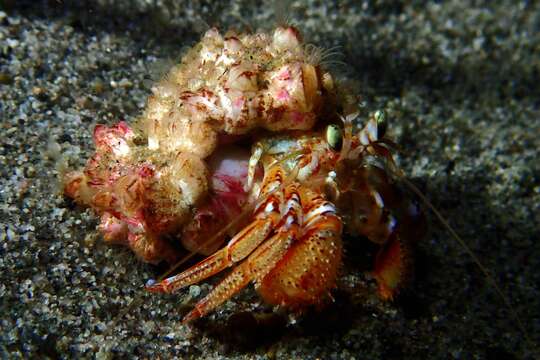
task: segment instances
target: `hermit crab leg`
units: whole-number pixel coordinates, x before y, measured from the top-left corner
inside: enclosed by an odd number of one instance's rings
[[[203,299],[197,303],[194,309],[184,318],[183,322],[188,322],[204,315],[214,309],[248,284],[251,280],[260,280],[275,267],[276,263],[281,259],[290,246],[296,242],[303,221],[303,213],[298,186],[298,184],[294,183],[286,187],[284,191],[286,201],[275,235],[256,249],[253,252],[244,262],[237,267],[224,279]]]
[[[207,314],[243,288],[251,281],[255,281],[255,286],[270,303],[292,306],[303,304],[319,304],[329,288],[328,284],[334,284],[341,258],[341,220],[336,216],[334,206],[325,200],[318,194],[307,190],[296,182],[285,189],[286,203],[277,233],[259,247],[240,265],[235,269],[222,281],[184,318],[183,322],[188,322]]]
[[[227,276],[204,298],[196,304],[193,310],[184,317],[183,322],[186,323],[203,316],[213,310],[247,285],[252,280],[261,277],[273,268],[286,251],[289,245],[294,242],[295,234],[283,232],[275,235],[260,247],[255,250],[243,263],[238,266]]]
[[[245,228],[230,241],[227,246],[185,271],[175,276],[166,279],[154,285],[148,286],[147,290],[154,292],[165,292],[169,293],[181,288],[194,284],[215,274],[241,260],[251,253],[260,243],[266,239],[272,229],[272,219],[257,219],[250,224]]]
[[[175,276],[165,279],[159,283],[147,286],[147,290],[154,292],[172,292],[203,280],[242,260],[247,256],[268,237],[273,228],[276,226],[281,217],[280,212],[280,205],[282,201],[282,192],[273,192],[280,187],[284,178],[284,171],[280,166],[270,168],[261,190],[261,196],[266,196],[265,201],[260,204],[255,211],[255,220],[238,233],[225,247],[214,254],[185,271]]]

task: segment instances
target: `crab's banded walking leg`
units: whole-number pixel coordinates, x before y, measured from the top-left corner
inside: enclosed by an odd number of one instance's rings
[[[165,292],[169,293],[174,291],[196,283],[209,277],[217,273],[239,261],[253,251],[268,235],[272,228],[272,221],[269,219],[257,219],[251,223],[231,240],[228,245],[182,273],[166,279],[154,285],[147,286],[147,290],[154,292]]]
[[[282,211],[276,234],[260,246],[245,260],[218,284],[205,298],[198,302],[193,310],[184,318],[183,322],[189,322],[210,312],[243,288],[251,281],[254,280],[258,283],[267,275],[286,254],[290,246],[297,242],[298,234],[300,233],[303,220],[301,200],[298,183],[292,183],[283,190],[286,201]]]
[[[278,166],[270,168],[261,189],[261,197],[265,199],[255,210],[255,220],[244,228],[234,237],[229,242],[226,247],[218,251],[214,254],[185,271],[172,277],[165,279],[159,283],[147,286],[147,290],[154,292],[172,292],[178,289],[194,284],[207,278],[217,273],[243,259],[247,256],[269,236],[273,228],[276,227],[281,218],[280,209],[283,194],[279,191],[275,192],[283,183],[284,175],[283,169]]]
[[[308,199],[300,194],[304,189],[296,184],[292,184],[285,189],[287,201],[277,234],[260,246],[239,266],[234,270],[184,318],[184,322],[191,321],[210,312],[254,280],[256,288],[269,303],[292,307],[319,303],[334,284],[341,258],[341,221],[335,213],[335,207],[314,193]],[[301,197],[307,204],[302,209]]]
[[[237,267],[228,275],[204,298],[196,304],[194,309],[184,317],[183,322],[185,323],[196,319],[205,315],[220,305],[236,293],[245,287],[249,282],[265,273],[274,266],[287,250],[290,243],[294,242],[294,234],[282,232],[275,235],[260,247],[255,250],[244,262]]]
[[[347,214],[347,223],[349,232],[353,234],[360,234],[367,237],[373,242],[382,245],[376,259],[373,275],[377,281],[380,297],[385,300],[391,300],[404,288],[411,279],[414,271],[412,255],[412,249],[417,239],[422,238],[425,228],[425,220],[422,213],[418,207],[402,194],[385,171],[376,166],[365,166],[354,171],[351,182],[347,185],[347,194],[340,198],[339,206],[342,211]]]

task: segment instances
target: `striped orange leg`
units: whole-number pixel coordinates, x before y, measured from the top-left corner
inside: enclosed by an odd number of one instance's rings
[[[159,283],[147,286],[147,290],[154,292],[165,292],[169,293],[196,283],[203,280],[244,259],[267,238],[280,219],[280,204],[282,201],[283,191],[274,191],[281,186],[283,179],[283,170],[279,167],[273,167],[269,171],[263,182],[261,190],[261,196],[266,200],[258,206],[255,211],[255,220],[248,225],[229,241],[226,247],[218,251],[192,267],[181,273],[163,280]]]
[[[147,290],[154,292],[165,292],[169,293],[196,283],[209,277],[217,273],[241,260],[251,253],[260,243],[266,239],[272,229],[272,221],[269,219],[257,219],[250,224],[234,237],[228,244],[228,245],[187,270],[177,275],[167,278],[156,284],[147,286]]]
[[[406,287],[410,281],[414,270],[412,255],[413,255],[412,247],[417,240],[423,236],[424,218],[420,209],[399,191],[388,176],[383,170],[373,166],[366,166],[358,171],[353,188],[352,197],[354,206],[353,217],[349,224],[353,227],[353,231],[363,235],[373,242],[380,244],[381,248],[376,258],[374,269],[372,273],[378,284],[378,294],[384,300],[391,300],[396,297],[400,290]]]
[[[288,247],[294,240],[295,233],[282,232],[275,235],[257,249],[243,262],[238,266],[227,276],[204,298],[196,304],[193,310],[184,317],[183,322],[186,323],[203,316],[211,311],[220,305],[246,286],[253,280],[261,277],[274,267],[277,262],[282,258]]]
[[[238,266],[213,289],[205,298],[198,302],[193,310],[184,318],[183,322],[188,322],[205,315],[217,307],[243,288],[254,279],[258,282],[271,271],[284,256],[292,244],[296,243],[302,222],[303,216],[301,201],[297,183],[292,183],[283,190],[285,201],[279,220],[277,224],[276,234],[253,251],[250,256]]]
[[[184,323],[206,315],[252,281],[265,300],[272,304],[296,308],[304,305],[319,304],[335,283],[338,269],[341,263],[341,220],[335,215],[335,207],[317,194],[303,188],[297,184],[292,184],[285,189],[286,201],[276,234],[260,246],[210,293],[184,318]]]

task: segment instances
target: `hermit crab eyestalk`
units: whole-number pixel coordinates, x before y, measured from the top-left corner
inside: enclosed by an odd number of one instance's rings
[[[340,127],[334,124],[330,124],[326,129],[326,140],[330,148],[334,151],[340,151],[341,148],[343,143],[343,135],[342,131]]]
[[[383,110],[378,110],[374,112],[373,117],[375,119],[377,126],[377,136],[379,139],[384,137],[387,127],[387,115],[385,111]]]

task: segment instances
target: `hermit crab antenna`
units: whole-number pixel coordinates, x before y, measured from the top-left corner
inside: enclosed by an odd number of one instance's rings
[[[503,301],[505,305],[508,309],[511,316],[518,326],[521,332],[523,333],[525,340],[531,349],[535,349],[535,348],[527,330],[526,329],[517,312],[511,303],[509,299],[503,292],[492,275],[491,275],[487,269],[481,262],[476,254],[472,250],[456,232],[441,214],[413,183],[408,180],[403,176],[401,179],[407,187],[417,195],[421,200],[435,215],[441,223],[449,232],[454,239],[467,253],[493,287],[498,295]]]

